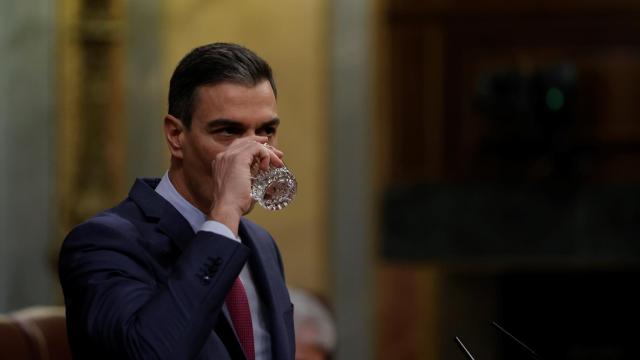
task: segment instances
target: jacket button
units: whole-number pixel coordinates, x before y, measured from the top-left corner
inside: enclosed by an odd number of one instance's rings
[[[209,284],[211,280],[211,277],[209,275],[205,274],[204,276],[200,277],[199,278],[201,282],[201,284],[205,286]]]

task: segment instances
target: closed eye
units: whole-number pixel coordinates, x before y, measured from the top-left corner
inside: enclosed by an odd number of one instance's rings
[[[259,130],[255,133],[260,136],[265,136],[269,137],[275,135],[277,131],[277,127],[275,126],[267,126],[259,129],[257,129]]]
[[[269,121],[261,126],[261,127],[257,129],[256,134],[260,136],[265,136],[269,137],[274,136],[276,135],[277,131],[280,121],[278,118],[274,118],[273,120]]]

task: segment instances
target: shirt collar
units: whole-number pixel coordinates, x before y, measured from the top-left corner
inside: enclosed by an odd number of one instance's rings
[[[155,190],[155,191],[172,205],[189,223],[195,233],[200,229],[202,225],[206,220],[206,215],[203,213],[184,198],[175,188],[171,182],[168,175],[168,170],[163,176]]]

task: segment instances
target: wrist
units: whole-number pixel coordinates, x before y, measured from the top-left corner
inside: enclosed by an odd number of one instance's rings
[[[221,223],[228,227],[233,233],[236,237],[238,234],[238,228],[241,216],[241,212],[228,207],[220,206],[215,205],[210,211],[208,216],[208,220],[213,220]]]

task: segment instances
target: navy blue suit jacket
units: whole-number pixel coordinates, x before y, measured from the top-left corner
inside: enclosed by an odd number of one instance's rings
[[[160,180],[139,180],[132,187],[128,198],[114,208],[101,213],[73,229],[63,243],[59,261],[59,274],[65,298],[69,339],[74,359],[245,359],[244,355],[230,324],[221,311],[225,296],[247,260],[260,297],[264,304],[274,359],[294,359],[293,310],[285,284],[280,256],[274,240],[263,228],[243,218],[238,229],[243,244],[213,233],[201,231],[195,234],[186,219],[154,190]]]

